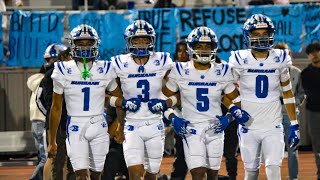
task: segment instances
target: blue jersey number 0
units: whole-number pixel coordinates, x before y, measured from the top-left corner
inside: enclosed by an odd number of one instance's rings
[[[197,88],[196,91],[196,96],[198,103],[197,101],[196,107],[197,105],[197,110],[201,112],[208,111],[209,107],[209,98],[205,95],[208,95],[208,88]]]
[[[256,78],[256,91],[255,93],[258,98],[266,98],[268,95],[268,85],[269,87],[268,77],[265,75],[258,75]]]
[[[89,111],[89,107],[90,95],[90,88],[88,87],[86,87],[82,89],[82,91],[84,94],[84,100],[83,111]]]
[[[138,98],[141,99],[142,102],[148,102],[149,100],[150,92],[149,94],[150,86],[148,80],[139,80],[137,83],[137,88],[142,88],[142,95],[138,95]]]

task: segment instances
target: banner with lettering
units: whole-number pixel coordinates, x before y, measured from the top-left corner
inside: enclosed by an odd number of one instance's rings
[[[219,43],[218,48],[218,56],[224,60],[228,60],[230,55],[230,50],[237,50],[243,48],[242,39],[242,27],[247,18],[246,17],[246,11],[245,7],[216,7],[214,8],[210,8],[176,9],[176,19],[178,26],[178,32],[180,40],[184,40],[193,29],[200,26],[206,26],[212,29],[216,34],[218,38]]]
[[[61,43],[61,39],[63,36],[63,21],[64,13],[56,11],[52,12],[26,12],[15,10],[11,16],[10,20],[9,41],[9,47],[10,55],[8,60],[7,65],[12,66],[18,66],[37,67],[41,66],[45,62],[43,57],[46,47],[53,43]]]
[[[275,26],[275,43],[284,42],[288,44],[290,48],[293,52],[300,52],[302,49],[302,38],[301,38],[303,23],[303,16],[302,9],[303,5],[286,5],[278,6],[271,5],[267,6],[249,6],[248,13],[248,18],[253,14],[263,14],[269,17],[273,22]]]
[[[125,51],[125,42],[123,34],[125,29],[136,17],[137,11],[121,11],[119,12],[107,12],[102,14],[95,12],[83,12],[79,14],[73,14],[69,15],[69,24],[70,30],[77,26],[81,24],[87,24],[93,27],[97,32],[101,40],[99,51],[99,59],[104,59],[109,60],[112,56],[126,52]]]
[[[145,20],[151,24],[155,30],[156,34],[156,51],[166,52],[170,53],[172,58],[175,51],[176,41],[176,22],[174,17],[175,9],[169,8],[165,9],[155,9],[139,10],[139,12],[138,19],[142,19]]]
[[[305,46],[306,46],[311,43],[318,42],[320,42],[320,4],[307,4],[303,6],[304,14],[304,18],[305,36]]]

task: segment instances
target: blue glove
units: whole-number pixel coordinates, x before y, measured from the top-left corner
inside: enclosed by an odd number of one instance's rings
[[[293,123],[291,123],[290,128],[290,132],[288,138],[288,143],[290,146],[290,148],[292,148],[296,147],[299,142],[300,139],[299,124]]]
[[[240,109],[238,106],[234,106],[232,107],[231,107],[229,111],[230,111],[231,114],[235,119],[238,123],[239,124],[243,125],[244,127],[244,123],[245,123],[249,120],[251,116],[244,110]]]
[[[148,106],[149,110],[153,113],[157,113],[161,111],[166,111],[167,109],[167,107],[166,100],[158,99],[151,99],[150,101],[149,99]]]
[[[141,100],[138,98],[132,98],[128,100],[123,99],[122,102],[122,108],[123,108],[129,111],[134,112],[138,111],[140,109],[141,105]]]
[[[219,115],[215,116],[218,118],[220,122],[219,121],[218,125],[216,125],[213,129],[215,133],[222,133],[227,127],[230,121],[230,118],[227,116],[217,116]]]
[[[187,133],[187,125],[190,124],[190,121],[188,121],[175,115],[173,115],[170,119],[171,122],[173,126],[173,128],[176,134],[184,138]]]

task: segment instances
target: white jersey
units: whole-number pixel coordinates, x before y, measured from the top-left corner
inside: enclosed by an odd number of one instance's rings
[[[194,68],[193,60],[188,62],[183,62],[175,63],[175,65],[172,69],[169,75],[169,79],[166,86],[170,90],[174,92],[180,91],[182,111],[182,116],[186,119],[193,123],[198,123],[208,121],[216,120],[216,115],[222,115],[221,108],[221,100],[223,92],[227,94],[232,92],[235,88],[234,82],[234,78],[231,69],[228,64],[219,64],[211,63],[211,67],[207,70],[198,70]]]
[[[69,116],[90,116],[99,115],[103,114],[104,110],[105,96],[105,90],[112,91],[116,89],[117,85],[115,81],[116,75],[112,66],[112,62],[102,61],[95,61],[92,66],[89,72],[90,74],[90,78],[84,79],[82,77],[82,72],[79,70],[75,61],[71,60],[66,62],[56,62],[52,76],[51,76],[54,81],[54,92],[60,94],[64,94],[65,99],[67,108],[67,112]]]
[[[130,54],[119,55],[111,58],[115,71],[117,75],[120,79],[121,84],[121,88],[123,92],[123,96],[125,99],[138,98],[142,101],[140,109],[136,112],[126,111],[126,120],[130,121],[139,120],[158,120],[161,118],[161,114],[153,114],[148,108],[148,102],[150,99],[163,97],[162,90],[162,81],[167,71],[170,70],[173,63],[169,53],[163,52],[155,52],[150,55],[149,59],[145,65],[138,65],[134,60]]]
[[[233,68],[240,82],[240,92],[242,109],[246,110],[250,114],[252,118],[246,123],[246,127],[251,129],[270,128],[280,124],[282,120],[280,97],[281,88],[280,81],[281,74],[288,74],[288,69],[292,63],[291,58],[287,50],[273,49],[269,51],[269,56],[265,59],[261,60],[254,58],[250,49],[246,50],[232,51],[230,56],[229,63]]]

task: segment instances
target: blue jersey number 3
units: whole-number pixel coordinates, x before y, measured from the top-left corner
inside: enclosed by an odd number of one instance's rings
[[[90,88],[88,87],[86,87],[82,89],[82,91],[84,94],[84,100],[83,111],[89,111],[89,107],[90,95]]]
[[[208,88],[197,88],[196,91],[197,104],[196,103],[197,109],[198,111],[203,112],[208,111],[209,107],[209,98],[205,95],[208,95]]]
[[[141,99],[142,102],[148,102],[149,100],[150,95],[149,90],[150,92],[150,86],[148,80],[139,80],[137,83],[137,88],[142,88],[142,95],[138,95],[138,98]]]
[[[268,85],[269,87],[268,77],[265,75],[258,75],[256,78],[256,91],[255,93],[258,98],[266,98],[268,95]]]

